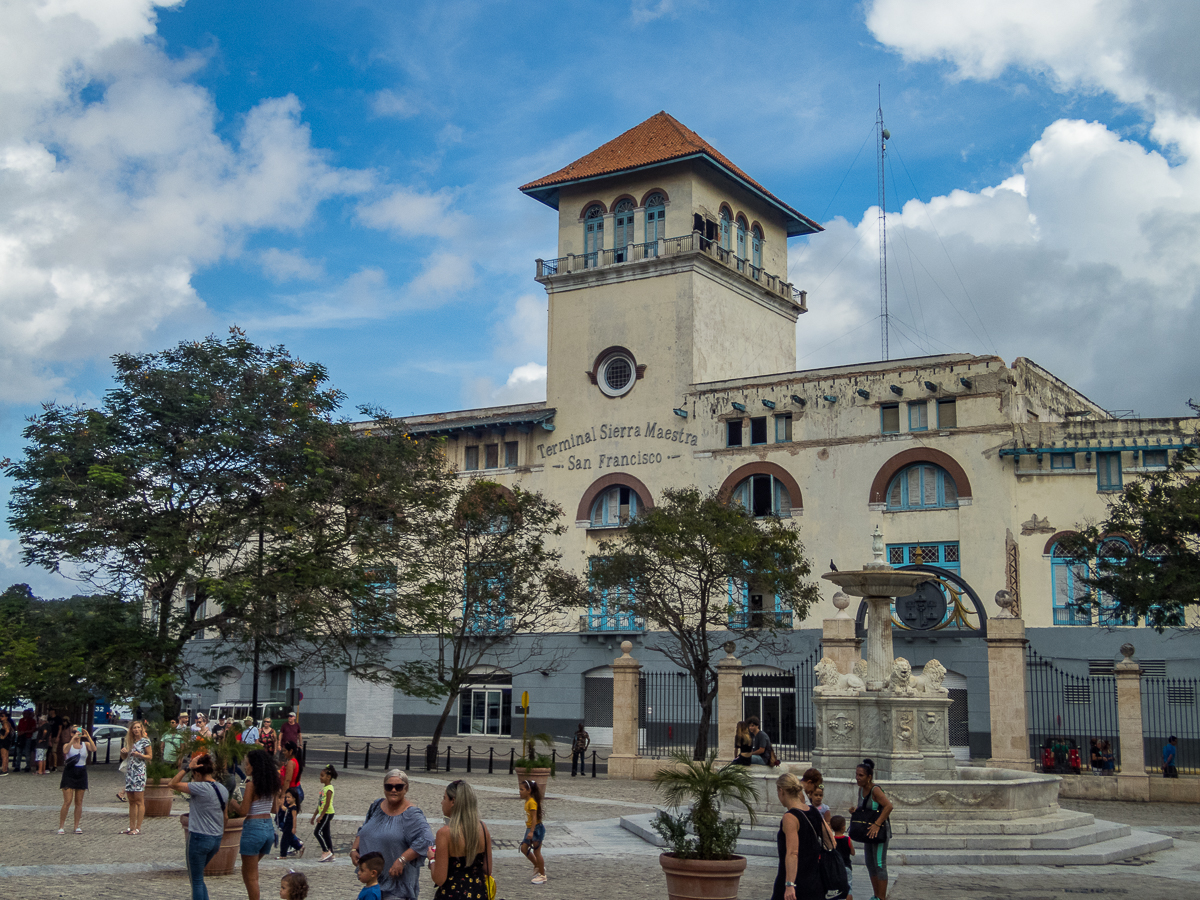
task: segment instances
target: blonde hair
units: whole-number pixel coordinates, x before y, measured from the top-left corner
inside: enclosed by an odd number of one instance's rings
[[[803,790],[799,778],[790,772],[777,777],[777,790],[785,796],[800,798],[803,794]]]
[[[147,737],[147,731],[141,720],[136,720],[128,727],[125,743],[126,749],[132,750],[135,742],[134,733],[134,728],[140,728],[143,737]]]
[[[478,855],[484,852],[480,835],[483,827],[478,813],[477,799],[473,790],[466,782],[459,780],[448,785],[445,794],[454,804],[448,823],[452,839],[461,848],[468,867],[472,865]]]
[[[742,743],[749,743],[750,739],[748,728],[748,723],[745,721],[738,721],[735,733],[735,742],[739,745],[738,750]]]

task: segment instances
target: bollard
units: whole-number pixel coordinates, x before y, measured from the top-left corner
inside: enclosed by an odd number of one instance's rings
[[[301,753],[301,768],[303,769],[307,764],[307,740],[302,742]]]
[[[343,770],[348,768],[349,744],[348,740],[345,744],[344,753],[343,766]]]
[[[556,774],[557,768],[557,750],[552,748],[551,759],[551,772]]]
[[[389,742],[387,752],[385,757],[384,770],[388,772],[391,768],[390,762],[393,749],[392,743]]]
[[[488,774],[493,774],[494,768],[494,747],[489,747],[488,770]]]
[[[509,770],[508,774],[510,775],[514,774],[515,770],[515,748],[510,749],[510,753]]]
[[[369,768],[369,760],[370,744],[371,743],[367,742],[365,747],[364,758],[364,770]]]
[[[111,745],[112,739],[108,738],[106,741],[106,757],[105,764],[109,764],[111,760]]]
[[[469,744],[467,750],[467,755],[466,770],[469,775],[472,771],[472,749]]]
[[[448,745],[447,750],[445,771],[450,773],[451,767],[451,749]]]
[[[592,773],[591,777],[596,778],[597,776],[597,751],[593,751],[592,756]]]
[[[405,769],[407,771],[411,769],[411,744],[406,744],[406,748]]]

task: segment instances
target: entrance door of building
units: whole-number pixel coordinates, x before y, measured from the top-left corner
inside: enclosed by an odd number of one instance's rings
[[[797,704],[794,678],[789,674],[773,667],[759,666],[748,666],[743,673],[743,720],[755,715],[760,721],[760,726],[774,745],[793,747],[797,740]]]
[[[471,688],[463,691],[460,701],[460,713],[459,734],[509,735],[511,729],[509,716],[504,714],[511,701],[511,689],[485,688]]]

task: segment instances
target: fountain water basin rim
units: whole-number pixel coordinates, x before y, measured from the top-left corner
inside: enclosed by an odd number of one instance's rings
[[[906,596],[914,592],[919,585],[935,578],[931,573],[895,570],[888,567],[881,567],[857,571],[843,571],[825,573],[822,578],[830,581],[839,586],[848,595],[864,598],[873,597],[890,597]]]

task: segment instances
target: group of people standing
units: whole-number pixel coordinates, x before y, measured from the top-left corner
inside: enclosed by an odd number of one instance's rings
[[[835,852],[846,871],[846,885],[851,883],[852,858],[856,855],[855,840],[861,843],[875,900],[886,900],[888,881],[886,860],[892,805],[883,791],[874,781],[874,762],[866,758],[856,767],[857,803],[850,808],[849,835],[846,817],[833,814],[821,801],[823,794],[823,777],[819,770],[810,767],[800,778],[790,773],[778,777],[776,784],[778,801],[786,808],[777,835],[778,869],[771,900],[826,900],[829,894],[821,872],[821,857]],[[843,900],[852,900],[852,893],[848,890],[835,895]]]
[[[9,711],[0,711],[0,777],[8,776],[14,771],[44,775],[57,769],[61,746],[65,741],[65,729],[70,723],[65,717],[59,716],[56,709],[50,708],[47,713],[37,716],[33,708],[26,708],[15,723]]]

